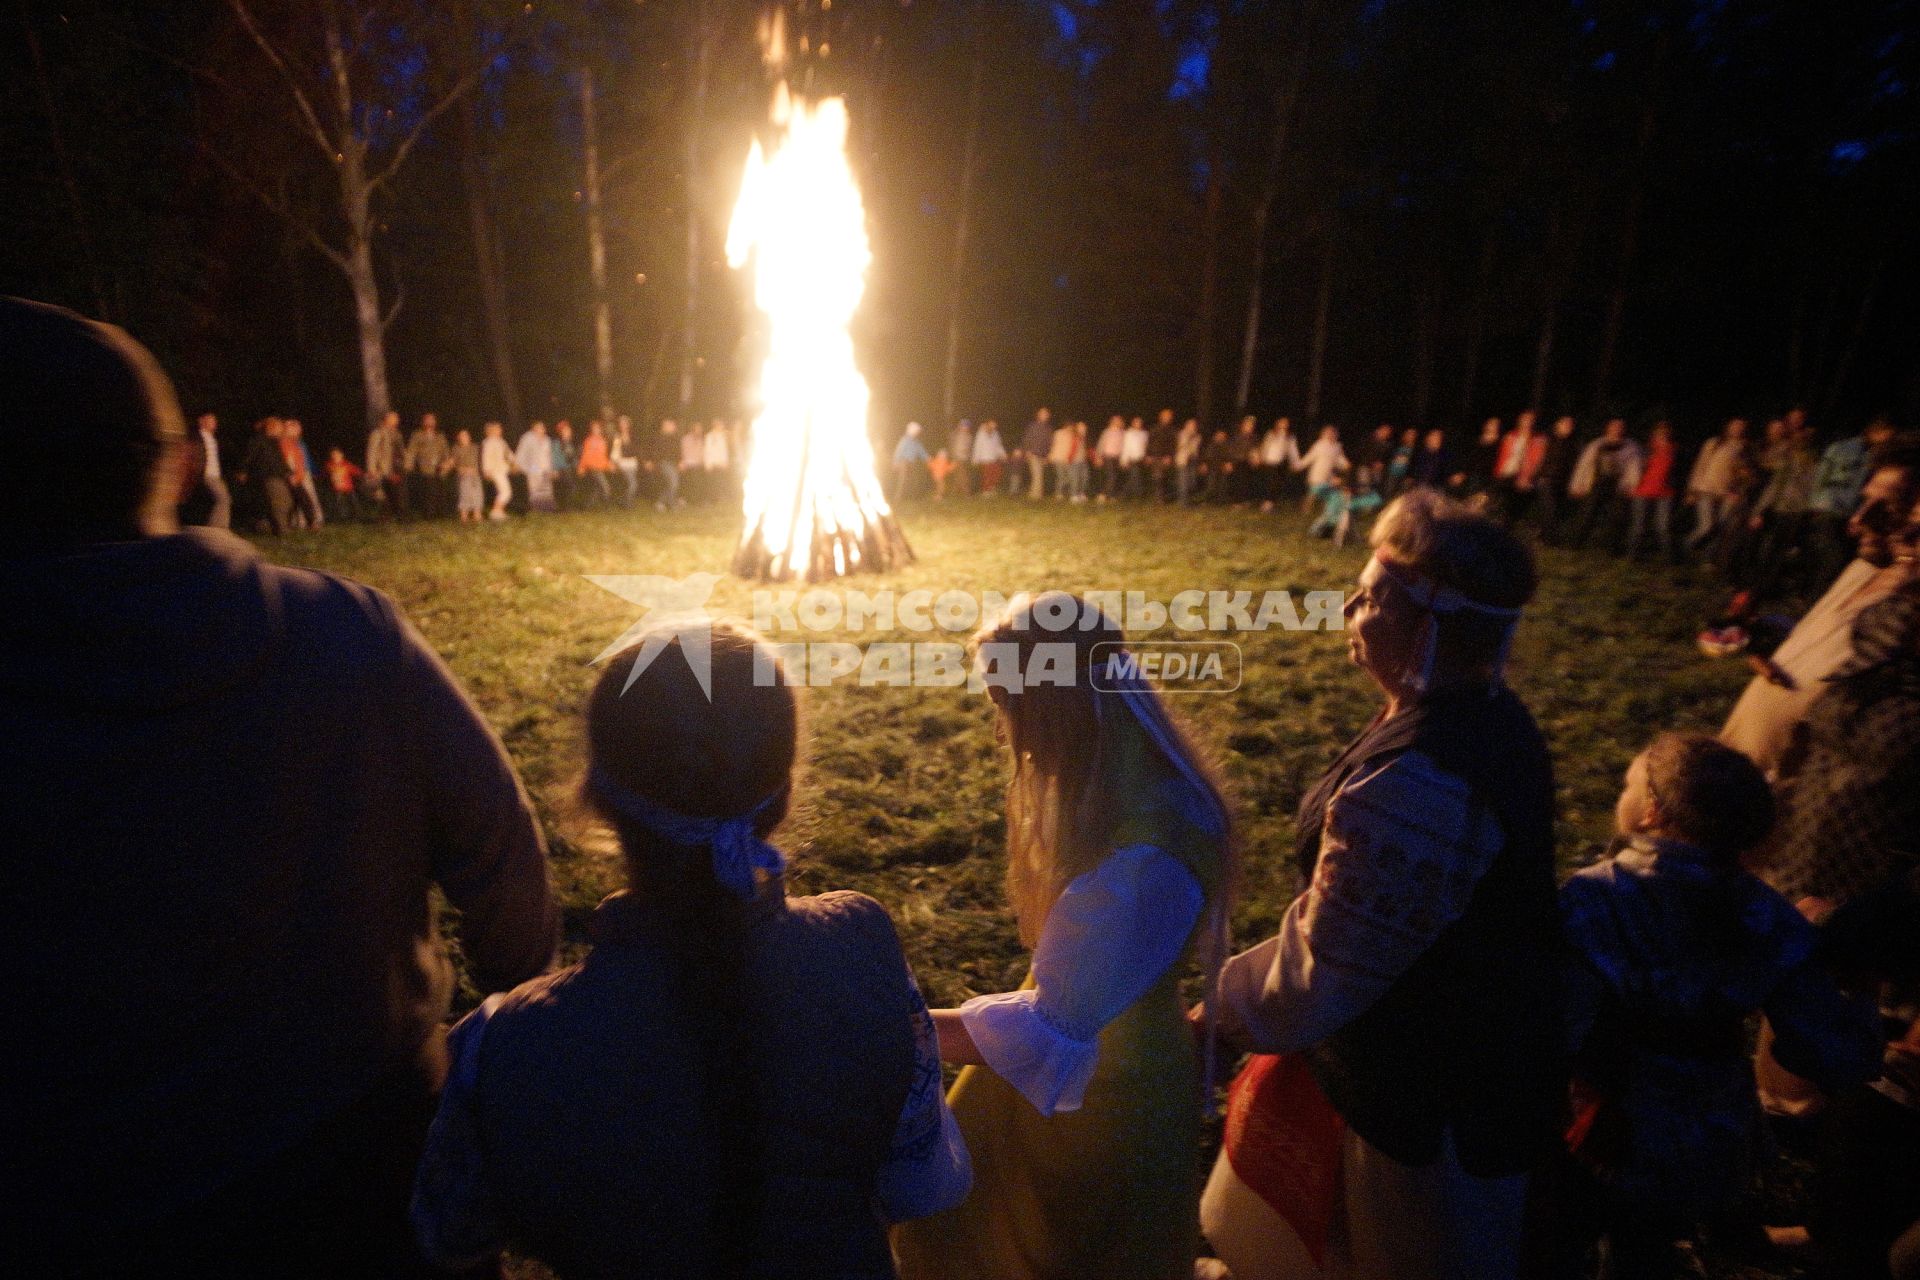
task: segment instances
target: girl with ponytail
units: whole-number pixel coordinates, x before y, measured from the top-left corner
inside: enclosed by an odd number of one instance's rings
[[[892,1276],[885,1224],[948,1207],[967,1192],[967,1154],[941,1097],[935,1034],[884,908],[850,891],[789,900],[781,883],[786,857],[769,841],[791,807],[799,727],[796,694],[770,648],[747,628],[717,623],[645,636],[611,663],[589,699],[586,801],[618,835],[629,887],[602,902],[589,926],[595,949],[581,964],[529,983],[477,1011],[453,1036],[456,1064],[416,1190],[415,1221],[431,1256],[445,1264],[472,1261],[507,1243],[544,1261],[563,1277]]]

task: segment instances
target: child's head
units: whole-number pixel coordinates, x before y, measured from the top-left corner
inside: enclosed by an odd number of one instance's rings
[[[1746,755],[1703,734],[1666,733],[1655,739],[1630,765],[1616,810],[1617,829],[1624,835],[1642,834],[1691,844],[1722,861],[1734,862],[1763,842],[1774,825],[1775,807],[1771,790],[1759,768]]]
[[[747,819],[754,837],[769,835],[787,815],[798,740],[798,709],[794,690],[771,649],[751,629],[728,622],[650,631],[610,661],[588,700],[587,721],[590,768],[583,798],[617,830],[634,881],[710,884],[712,847],[673,838],[674,815],[688,819]],[[705,688],[697,668],[707,666]],[[655,821],[661,809],[671,817]]]
[[[341,462],[345,460],[343,451],[339,447],[335,447],[330,450],[329,455],[329,462]]]

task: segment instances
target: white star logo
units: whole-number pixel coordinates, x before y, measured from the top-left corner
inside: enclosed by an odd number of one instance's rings
[[[668,643],[678,638],[682,652],[703,692],[711,701],[711,617],[705,607],[721,575],[699,571],[679,580],[659,575],[583,575],[596,586],[643,608],[646,612],[592,660],[591,666],[606,661],[644,637],[621,692],[625,692]]]

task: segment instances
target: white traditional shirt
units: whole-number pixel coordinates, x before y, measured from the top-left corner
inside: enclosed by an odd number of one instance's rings
[[[545,475],[553,471],[551,436],[529,430],[519,440],[515,457],[516,462],[521,470],[531,476]]]
[[[512,457],[504,438],[497,436],[486,436],[481,440],[480,464],[482,473],[489,476],[504,476],[510,473]]]
[[[1017,991],[976,997],[961,1005],[961,1018],[987,1065],[1023,1095],[1043,1115],[1079,1110],[1098,1061],[1098,1034],[1156,984],[1182,954],[1204,906],[1205,893],[1193,874],[1175,858],[1150,844],[1124,846],[1069,883],[1048,913],[1032,958],[1033,987]]]
[[[1466,909],[1478,884],[1504,844],[1504,833],[1491,811],[1472,805],[1468,784],[1419,751],[1405,751],[1380,764],[1362,766],[1329,801],[1312,883],[1288,908],[1276,936],[1229,960],[1221,971],[1219,1018],[1228,1036],[1262,1053],[1294,1052],[1318,1044],[1368,1011]]]
[[[971,454],[972,462],[979,465],[1004,461],[1007,457],[1007,452],[999,432],[983,430],[976,435],[972,443]]]
[[[730,442],[727,433],[723,430],[709,430],[704,437],[703,452],[704,467],[709,470],[725,470],[730,464]]]
[[[1789,690],[1759,675],[1750,680],[1720,733],[1721,742],[1742,751],[1770,775],[1778,768],[1812,702],[1826,689],[1826,681],[1852,654],[1852,629],[1855,618],[1868,606],[1885,597],[1885,593],[1863,590],[1880,570],[1868,562],[1857,558],[1848,566],[1772,654],[1772,662],[1787,673],[1795,685]]]
[[[1260,448],[1260,461],[1267,466],[1287,465],[1296,471],[1303,469],[1303,465],[1296,437],[1290,432],[1270,430],[1262,440]]]
[[[1336,439],[1320,439],[1292,464],[1294,470],[1306,470],[1308,487],[1318,487],[1330,483],[1336,474],[1349,469],[1350,464],[1341,442]]]
[[[1144,426],[1126,428],[1124,432],[1120,459],[1123,465],[1130,465],[1143,461],[1147,455],[1150,434]]]
[[[1125,430],[1121,425],[1109,424],[1102,431],[1098,439],[1097,452],[1102,459],[1119,460],[1123,454]]]

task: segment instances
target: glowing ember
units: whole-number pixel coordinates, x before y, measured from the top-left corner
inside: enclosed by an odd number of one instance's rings
[[[752,253],[755,303],[769,320],[768,353],[763,365],[743,502],[744,530],[733,568],[739,575],[779,581],[798,576],[810,581],[861,570],[884,571],[913,559],[880,488],[867,431],[869,388],[856,366],[849,326],[862,295],[870,254],[861,195],[846,158],[847,111],[839,97],[810,104],[779,85],[772,114],[780,134],[770,157],[754,142],[727,238],[728,263],[739,269]]]

